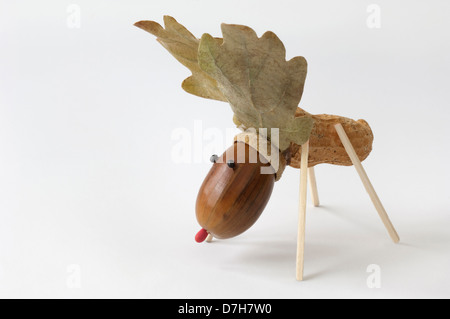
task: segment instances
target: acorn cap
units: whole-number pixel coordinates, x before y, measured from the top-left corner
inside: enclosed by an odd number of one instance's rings
[[[263,136],[251,131],[246,131],[235,136],[235,142],[242,142],[247,144],[255,149],[264,157],[274,170],[275,174],[275,181],[278,181],[281,177],[284,170],[286,166],[286,160],[277,147],[274,146],[268,139]]]

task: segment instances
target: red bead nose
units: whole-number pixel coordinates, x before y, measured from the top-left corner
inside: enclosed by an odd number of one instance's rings
[[[195,241],[199,243],[203,242],[207,237],[208,235],[208,231],[207,233],[206,229],[202,228],[195,236]]]

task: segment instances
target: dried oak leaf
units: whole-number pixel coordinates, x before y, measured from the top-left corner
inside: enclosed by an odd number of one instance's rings
[[[182,88],[189,93],[206,98],[229,102],[234,113],[233,122],[242,129],[254,128],[271,140],[272,144],[283,151],[289,148],[291,142],[301,145],[308,140],[313,124],[313,119],[309,116],[294,117],[295,113],[302,94],[307,68],[306,60],[302,57],[295,57],[289,61],[285,61],[285,47],[274,33],[266,32],[260,39],[251,28],[245,26],[222,24],[223,39],[204,34],[201,41],[170,16],[164,16],[165,29],[155,21],[139,21],[134,25],[156,36],[158,41],[181,63],[191,70],[192,76],[183,81]],[[278,128],[278,138],[272,138],[271,128]]]
[[[228,102],[219,89],[215,80],[200,69],[197,59],[197,55],[199,40],[182,25],[178,23],[175,19],[169,16],[164,16],[164,28],[156,22],[152,21],[139,21],[134,25],[156,36],[159,43],[165,47],[175,58],[192,72],[192,76],[185,79],[182,84],[182,88],[187,92],[201,97]],[[223,39],[215,39],[216,43],[221,43]]]
[[[201,39],[198,50],[198,62],[201,69],[212,78],[217,81],[220,91],[229,102],[235,115],[234,120],[237,125],[242,124],[244,128],[256,128],[260,134],[265,134],[282,152],[288,148],[291,142],[301,145],[308,140],[313,124],[313,119],[309,116],[295,117],[296,110],[302,95],[307,69],[307,61],[302,57],[295,57],[287,62],[285,47],[279,38],[272,32],[268,31],[259,38],[251,28],[240,25],[222,24],[223,43],[219,42],[209,34],[204,34]],[[279,139],[271,138],[271,128],[278,128]]]

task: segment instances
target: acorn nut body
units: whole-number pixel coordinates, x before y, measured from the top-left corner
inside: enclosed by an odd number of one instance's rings
[[[262,213],[271,195],[275,180],[275,173],[267,174],[267,170],[262,173],[261,168],[265,166],[270,167],[269,163],[259,156],[258,151],[247,144],[240,142],[236,142],[225,151],[213,164],[198,193],[196,204],[196,216],[199,223],[206,231],[216,238],[230,238],[241,234],[253,225]]]

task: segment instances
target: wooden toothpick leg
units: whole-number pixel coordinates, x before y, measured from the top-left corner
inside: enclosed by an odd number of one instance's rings
[[[311,198],[314,206],[316,207],[319,206],[319,200],[317,186],[316,180],[314,167],[309,167],[308,169],[309,185],[311,194]]]
[[[365,188],[371,199],[377,211],[389,234],[391,238],[395,243],[399,243],[399,237],[386,212],[371,183],[351,143],[340,122],[334,126],[339,136],[341,141],[345,148],[363,183]]]
[[[309,141],[301,146],[301,162],[300,169],[301,173],[300,178],[299,203],[299,214],[298,225],[297,244],[296,267],[296,279],[300,281],[303,280],[304,257],[305,235],[306,211],[307,180],[308,170],[308,163]]]
[[[208,235],[206,239],[206,242],[212,242],[213,238],[213,237],[209,232]]]

